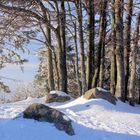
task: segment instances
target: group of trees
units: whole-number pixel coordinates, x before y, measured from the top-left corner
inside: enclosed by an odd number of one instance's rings
[[[139,0],[13,0],[1,0],[0,7],[0,32],[1,46],[0,51],[2,54],[0,58],[2,64],[9,63],[16,63],[21,64],[27,60],[25,60],[20,58],[9,46],[13,46],[13,48],[25,51],[25,47],[23,47],[33,39],[42,43],[42,47],[39,51],[40,63],[39,71],[37,77],[38,81],[42,81],[48,91],[53,90],[61,90],[65,92],[76,92],[80,95],[84,94],[86,90],[100,86],[100,87],[110,89],[111,93],[121,98],[122,101],[129,100],[130,104],[134,105],[136,97],[136,81],[138,81],[137,75],[140,65],[138,65],[138,54],[139,44],[138,46],[139,38],[140,12],[140,5]],[[5,46],[9,45],[6,49],[9,53],[4,53]],[[12,59],[18,56],[16,60]],[[7,61],[2,58],[5,57]]]

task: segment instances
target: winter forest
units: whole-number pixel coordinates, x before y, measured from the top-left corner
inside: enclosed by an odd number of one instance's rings
[[[95,129],[99,127],[103,137],[101,139],[113,139],[120,140],[129,139],[137,140],[140,135],[140,125],[137,124],[140,119],[140,32],[140,0],[0,0],[0,71],[9,65],[21,67],[21,72],[24,71],[24,64],[30,63],[28,59],[24,58],[24,54],[30,55],[31,51],[29,47],[34,40],[37,43],[39,48],[34,55],[38,58],[39,62],[32,84],[28,82],[28,87],[25,87],[21,84],[14,95],[12,100],[3,101],[0,105],[0,128],[3,117],[1,111],[6,106],[10,107],[9,102],[13,108],[11,117],[15,117],[29,105],[29,108],[23,112],[23,117],[28,118],[35,118],[35,120],[44,120],[48,122],[54,123],[55,127],[60,130],[64,130],[69,135],[74,135],[74,140],[93,140],[94,134],[96,132],[95,139],[99,139],[100,132],[94,130],[93,134],[88,128]],[[0,74],[0,94],[12,94],[10,87],[4,82],[5,80],[17,81]],[[12,140],[16,134],[10,134],[11,139],[0,132],[0,139],[5,140]],[[104,115],[103,119],[113,116],[110,122],[98,119],[98,112],[101,116],[105,113],[111,116]],[[80,131],[89,132],[82,138],[75,135]],[[47,102],[49,107],[55,108],[54,113],[44,107]],[[56,131],[62,139],[72,139]],[[40,114],[31,114],[42,108],[45,110],[40,110]],[[36,133],[37,140],[44,140],[45,137],[39,137]],[[110,137],[106,137],[107,134],[103,130],[111,132]],[[109,108],[110,112],[106,110],[100,110],[100,107]],[[9,125],[13,128],[17,129],[11,121]],[[102,125],[95,124],[95,120],[101,122]],[[116,115],[111,111],[112,107],[116,111]],[[51,118],[45,115],[51,112]],[[115,135],[121,131],[124,135]],[[34,139],[34,136],[29,136],[30,140]],[[55,137],[51,140],[59,140],[59,138]],[[26,135],[22,137],[23,140],[27,139]],[[87,118],[89,113],[93,118]],[[19,123],[23,120],[18,120],[14,123]],[[124,131],[128,131],[128,138],[126,135]],[[134,132],[127,127],[127,123]],[[47,138],[51,138],[51,131],[49,135]],[[134,124],[129,124],[131,119]],[[97,107],[93,108],[97,101]],[[4,113],[8,115],[7,109]],[[74,131],[72,122],[74,121]],[[41,104],[44,100],[45,105]],[[30,103],[36,103],[31,106]],[[84,122],[87,119],[89,123]],[[68,118],[64,118],[65,114]],[[91,134],[93,137],[87,136]],[[32,44],[32,49],[35,49]],[[122,117],[119,121],[119,116]],[[3,128],[3,133],[6,131]],[[18,103],[12,104],[16,101]],[[134,114],[137,116],[130,116]],[[115,120],[117,123],[113,124]],[[85,107],[87,107],[87,113]],[[109,128],[105,127],[109,125]],[[62,125],[67,125],[67,127]],[[18,140],[18,138],[13,140]]]

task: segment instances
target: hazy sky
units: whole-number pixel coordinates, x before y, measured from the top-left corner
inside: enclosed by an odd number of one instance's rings
[[[24,67],[24,72],[22,72],[21,67],[16,65],[8,65],[4,68],[1,70],[0,71],[0,76],[6,77],[9,78],[14,79],[25,82],[26,83],[31,82],[36,74],[38,69],[39,60],[37,56],[34,55],[36,50],[40,48],[41,46],[42,48],[41,44],[40,44],[36,42],[31,42],[33,43],[30,43],[28,47],[30,50],[31,51],[30,54],[22,54],[21,52],[21,56],[25,59],[29,60],[29,62],[28,62],[23,65]],[[14,82],[11,80],[2,79],[2,82],[3,80],[5,84],[9,85],[11,89],[15,89],[17,84],[18,84],[18,82]]]

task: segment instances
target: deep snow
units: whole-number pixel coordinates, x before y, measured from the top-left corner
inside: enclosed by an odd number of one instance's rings
[[[113,105],[102,99],[97,99],[87,100],[82,97],[75,100],[72,100],[65,103],[56,103],[46,104],[57,109],[65,113],[73,122],[72,124],[75,131],[76,135],[72,136],[68,136],[65,132],[57,130],[53,125],[45,122],[39,122],[32,120],[24,119],[20,116],[22,116],[22,111],[32,103],[45,103],[45,98],[38,99],[28,98],[27,100],[21,101],[15,103],[3,104],[0,105],[0,140],[57,140],[140,140],[140,106],[132,107],[119,101],[118,101],[116,106]]]

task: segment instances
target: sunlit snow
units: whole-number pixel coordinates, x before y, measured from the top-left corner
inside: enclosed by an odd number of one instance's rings
[[[140,140],[140,106],[132,107],[119,101],[118,101],[116,106],[113,105],[102,99],[97,99],[87,100],[82,97],[75,100],[72,99],[71,101],[62,104],[56,103],[46,104],[57,109],[63,112],[67,116],[63,116],[67,119],[71,119],[74,130],[77,135],[71,136],[67,135],[65,132],[57,130],[52,124],[45,122],[38,122],[34,120],[24,119],[22,117],[22,111],[32,103],[36,102],[39,103],[45,103],[45,98],[39,98],[41,99],[33,98],[28,98],[27,100],[21,101],[15,103],[3,104],[0,105],[0,140],[58,140]]]

